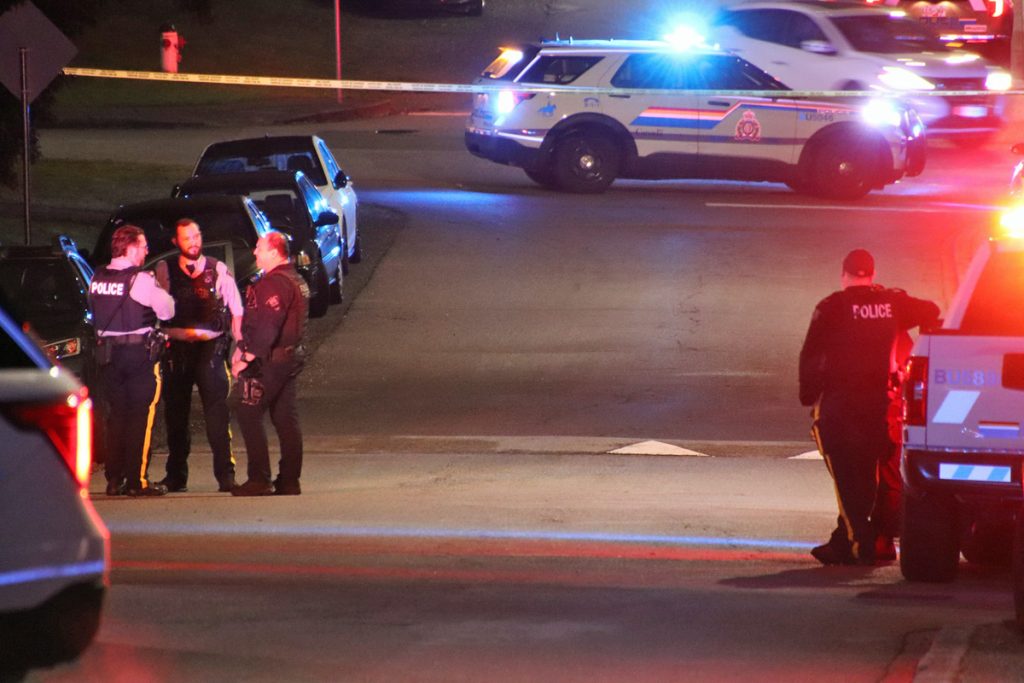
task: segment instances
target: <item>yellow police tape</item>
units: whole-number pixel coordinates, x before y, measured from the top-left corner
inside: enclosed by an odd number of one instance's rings
[[[513,90],[520,92],[579,94],[584,95],[613,93],[627,95],[664,94],[707,95],[804,98],[809,97],[855,97],[889,95],[938,96],[942,97],[961,96],[1022,95],[1024,90],[1010,90],[997,92],[982,90],[950,90],[892,93],[873,91],[802,90],[779,91],[775,90],[688,90],[683,93],[671,90],[539,85],[514,83],[494,84],[455,84],[323,79],[163,72],[78,68],[67,67],[62,70],[65,75],[83,77],[226,85],[405,92],[482,94]]]

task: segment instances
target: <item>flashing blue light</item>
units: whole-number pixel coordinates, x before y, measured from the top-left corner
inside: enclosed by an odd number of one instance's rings
[[[694,22],[690,21],[685,24],[678,24],[669,32],[663,36],[663,40],[675,49],[682,51],[707,44],[704,33],[700,30],[692,25]]]
[[[870,125],[875,126],[884,126],[899,127],[902,119],[902,112],[895,102],[887,99],[874,99],[865,104],[861,111],[861,116],[864,121]]]

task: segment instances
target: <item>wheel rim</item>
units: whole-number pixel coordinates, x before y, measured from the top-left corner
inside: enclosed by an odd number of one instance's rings
[[[573,168],[575,174],[580,178],[587,181],[599,181],[603,176],[603,166],[601,157],[597,154],[587,145],[581,143],[575,149],[575,154],[576,162]]]

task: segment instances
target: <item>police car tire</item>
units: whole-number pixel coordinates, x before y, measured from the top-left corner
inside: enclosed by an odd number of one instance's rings
[[[582,132],[568,134],[555,144],[553,175],[559,189],[570,192],[588,194],[603,193],[615,179],[619,169],[620,153],[615,143],[608,136],[597,133]]]
[[[1012,550],[1013,555],[1012,568],[1012,580],[1015,610],[1015,618],[1018,629],[1024,631],[1024,505],[1017,511]]]
[[[949,497],[917,493],[906,491],[903,498],[903,527],[900,539],[900,566],[903,577],[910,581],[940,583],[954,580],[958,571],[959,551],[955,501]]]
[[[1006,541],[1013,537],[1013,528],[1010,521],[980,520],[972,524],[961,544],[961,551],[965,559],[973,564],[997,567],[1008,567],[1012,560],[1012,550]]]
[[[869,152],[873,148],[869,140],[848,136],[836,136],[822,144],[815,154],[811,177],[816,178],[816,190],[819,195],[832,199],[849,200],[863,198],[871,189],[868,179],[872,165]]]

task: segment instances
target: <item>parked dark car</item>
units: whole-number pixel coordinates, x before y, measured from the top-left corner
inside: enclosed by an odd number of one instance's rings
[[[153,200],[122,206],[115,212],[101,231],[95,248],[89,259],[97,268],[111,261],[110,242],[114,230],[125,224],[134,224],[144,230],[149,248],[148,268],[160,260],[178,252],[172,241],[177,221],[183,218],[191,218],[199,224],[203,233],[204,252],[223,262],[233,271],[240,290],[244,291],[257,274],[253,250],[257,240],[271,229],[267,218],[249,198],[240,196],[205,196],[192,199],[172,198]]]
[[[222,195],[245,195],[252,199],[269,220],[273,227],[285,233],[291,238],[296,265],[310,285],[309,317],[320,317],[326,314],[329,303],[341,303],[342,295],[345,245],[340,231],[338,214],[332,211],[321,193],[301,171],[267,171],[232,173],[191,178],[174,188],[175,196],[181,198],[197,198]]]
[[[58,236],[51,246],[9,246],[0,248],[0,288],[14,317],[29,324],[52,358],[71,371],[92,390],[94,377],[93,357],[94,345],[93,319],[88,300],[88,291],[94,271],[80,253],[74,241],[67,236]]]

